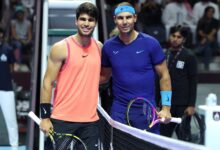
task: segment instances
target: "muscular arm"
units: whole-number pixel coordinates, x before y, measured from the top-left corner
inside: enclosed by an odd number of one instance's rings
[[[165,59],[162,63],[155,66],[155,69],[159,77],[160,86],[160,90],[163,91],[171,91],[171,82],[169,72],[167,68],[166,62]],[[157,114],[162,118],[169,118],[171,117],[170,110],[170,106],[162,106],[162,110]]]
[[[56,79],[61,67],[63,62],[67,56],[67,51],[63,50],[66,49],[66,44],[63,42],[59,42],[61,43],[56,43],[51,49],[51,51],[48,58],[48,62],[46,72],[43,80],[43,84],[41,92],[41,103],[50,103],[51,99],[52,91],[52,84]]]
[[[56,79],[59,72],[62,66],[63,60],[64,62],[67,57],[67,50],[65,42],[58,42],[60,43],[56,43],[51,49],[51,51],[48,58],[48,62],[46,72],[43,81],[43,83],[41,91],[41,99],[40,104],[45,103],[50,104],[51,100],[52,92],[52,84]],[[47,134],[48,134],[50,129],[53,129],[52,122],[51,124],[50,118],[44,118],[46,119],[42,119],[40,126],[41,129]]]
[[[171,89],[171,82],[169,72],[167,68],[166,62],[165,59],[162,63],[155,66],[156,71],[159,76],[160,82],[160,89],[164,91],[170,91]]]

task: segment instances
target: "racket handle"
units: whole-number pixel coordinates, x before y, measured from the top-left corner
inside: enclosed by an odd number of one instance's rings
[[[41,121],[40,119],[41,118],[38,118],[31,110],[28,114],[29,117],[33,120],[34,120],[34,122],[38,124],[39,126]]]
[[[172,117],[170,121],[171,122],[178,123],[179,125],[182,121],[182,119],[181,118],[173,117]],[[163,118],[159,121],[164,122],[165,119]]]
[[[173,117],[172,117],[170,121],[170,122],[174,122],[179,124],[183,121],[182,120],[181,118]]]

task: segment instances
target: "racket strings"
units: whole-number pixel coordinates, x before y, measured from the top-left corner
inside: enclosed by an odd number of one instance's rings
[[[147,130],[151,127],[149,126],[153,126],[153,122],[155,118],[154,112],[152,108],[151,104],[144,99],[142,98],[136,98],[138,99],[134,99],[129,102],[127,109],[127,123],[129,126],[133,126],[132,121],[132,117],[131,119],[132,114],[136,114],[137,112],[142,115],[143,118],[143,115],[146,120],[146,129],[144,130]],[[138,118],[134,118],[135,121]]]
[[[49,133],[49,137],[51,140],[53,144],[53,148],[57,150],[63,150],[64,147],[70,147],[72,140],[74,144],[72,145],[74,145],[78,142],[82,144],[84,149],[85,150],[87,150],[87,146],[86,145],[83,141],[82,139],[77,136],[73,134],[65,133],[58,133],[53,130],[50,130]],[[64,141],[63,139],[62,145],[59,145],[59,149],[55,148],[57,146],[55,146],[56,144],[54,136],[55,137],[58,139],[64,138]]]

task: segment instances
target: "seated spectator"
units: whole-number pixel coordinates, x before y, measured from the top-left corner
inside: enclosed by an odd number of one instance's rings
[[[203,59],[205,70],[209,70],[209,65],[212,57],[213,51],[213,50],[217,48],[217,33],[219,25],[218,20],[214,18],[214,14],[215,10],[214,7],[209,6],[205,8],[205,9],[203,17],[200,19],[197,25],[197,39],[198,45],[197,50],[198,52],[203,54],[204,56],[204,61]]]
[[[209,6],[212,6],[215,10],[215,12],[213,16],[215,19],[219,19],[219,10],[218,5],[212,2],[210,1],[212,0],[200,0],[202,1],[198,1],[197,4],[196,2],[193,8],[193,21],[195,25],[198,23],[199,19],[201,19],[204,13],[205,8]]]
[[[143,24],[145,26],[150,26],[155,25],[162,24],[161,20],[162,12],[161,6],[156,2],[153,0],[145,0],[145,1],[141,6],[141,10],[139,14],[138,15],[139,19],[142,25]]]
[[[12,44],[15,49],[15,57],[17,62],[19,63],[23,63],[23,58],[22,58],[25,54],[29,54],[31,53],[32,41],[32,26],[30,21],[25,18],[24,9],[24,7],[20,5],[18,6],[16,6],[15,12],[16,18],[11,21],[11,36]]]
[[[138,18],[139,22],[137,24],[137,29],[142,32],[146,33],[154,37],[159,41],[162,46],[164,46],[166,42],[166,31],[165,27],[162,23],[161,18],[162,14],[162,10],[161,5],[156,2],[157,1],[151,0],[146,0],[141,6],[141,10],[138,14]]]
[[[188,3],[188,1],[179,0],[175,0],[172,2],[168,3],[165,7],[163,11],[162,20],[164,24],[166,27],[167,34],[167,38],[168,38],[168,34],[170,29],[170,27],[177,25],[187,26],[191,28],[190,29],[193,35],[193,39],[195,39],[195,31],[196,27],[193,23],[192,10],[190,3]]]

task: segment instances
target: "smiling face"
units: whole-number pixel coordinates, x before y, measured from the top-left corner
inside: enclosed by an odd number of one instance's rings
[[[126,34],[131,33],[134,29],[134,25],[137,19],[137,16],[136,15],[129,12],[124,12],[120,13],[115,16],[114,15],[114,20],[116,25],[118,28],[120,33],[123,34],[123,33]]]
[[[94,29],[96,25],[96,19],[92,17],[85,13],[82,14],[81,13],[76,21],[76,25],[78,29],[78,33],[80,36],[91,37],[93,33]]]

